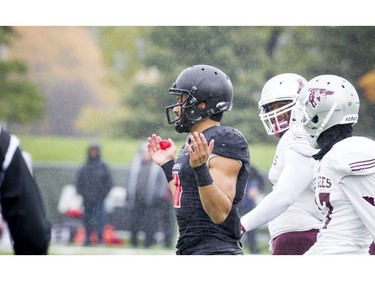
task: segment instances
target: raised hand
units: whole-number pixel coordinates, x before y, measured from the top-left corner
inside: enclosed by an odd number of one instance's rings
[[[206,139],[204,135],[201,133],[194,132],[196,133],[191,134],[190,139],[192,146],[188,145],[190,144],[185,143],[185,147],[187,150],[190,156],[190,164],[192,168],[194,168],[198,167],[207,162],[213,150],[214,146],[214,139],[211,140],[209,144],[208,144]]]
[[[173,160],[176,153],[176,147],[173,141],[169,138],[168,141],[170,142],[170,146],[169,147],[165,147],[163,143],[163,142],[167,141],[160,138],[162,137],[155,135],[157,134],[152,134],[152,136],[148,138],[148,145],[147,145],[150,155],[154,162],[160,166],[171,160]]]

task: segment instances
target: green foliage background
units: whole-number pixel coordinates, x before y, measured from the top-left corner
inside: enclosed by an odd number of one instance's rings
[[[28,77],[27,67],[25,63],[17,60],[6,60],[0,56],[0,109],[0,120],[4,122],[9,122],[28,123],[42,118],[45,114],[45,97],[41,91]],[[6,53],[7,47],[10,43],[12,37],[16,36],[11,27],[0,27],[0,50]]]
[[[182,70],[194,64],[210,64],[218,67],[228,74],[235,87],[233,111],[224,114],[223,124],[235,127],[243,132],[250,145],[258,143],[275,145],[275,138],[267,136],[259,118],[258,102],[263,85],[271,77],[282,72],[295,72],[308,79],[321,74],[334,74],[342,76],[351,81],[357,89],[361,98],[360,121],[355,127],[355,133],[375,137],[375,105],[367,100],[358,84],[359,79],[374,69],[375,53],[375,28],[371,26],[338,26],[334,27],[322,26],[100,26],[96,27],[81,27],[89,31],[90,38],[94,38],[108,69],[109,77],[104,81],[86,85],[84,80],[75,79],[79,63],[83,60],[86,66],[78,69],[89,78],[92,68],[87,57],[83,58],[82,50],[87,50],[87,42],[78,40],[77,46],[63,45],[64,40],[60,42],[61,48],[55,49],[47,46],[47,50],[53,54],[70,50],[78,55],[71,60],[72,69],[55,67],[66,61],[59,56],[57,61],[50,61],[43,66],[43,70],[53,68],[55,72],[70,75],[71,83],[61,79],[50,80],[46,77],[44,86],[41,91],[29,78],[28,68],[22,61],[8,60],[0,60],[0,86],[1,102],[0,120],[7,122],[22,123],[35,123],[35,129],[15,132],[33,133],[48,126],[39,126],[35,121],[44,117],[64,121],[73,114],[69,108],[86,112],[84,122],[78,122],[80,127],[56,133],[69,136],[67,132],[75,132],[75,136],[91,136],[141,140],[155,132],[165,138],[171,137],[176,141],[183,141],[185,134],[177,134],[171,125],[167,125],[164,107],[175,103],[174,97],[168,95],[168,89]],[[85,111],[85,99],[92,92],[90,87],[95,87],[111,106],[105,107],[102,103]],[[12,27],[0,27],[0,47],[12,48],[13,39],[19,36]],[[82,29],[50,29],[49,34],[57,35],[76,32],[83,37]],[[118,98],[110,98],[111,94],[101,86],[108,83],[117,90]],[[58,101],[67,107],[67,111],[55,116],[51,114],[58,108]],[[43,31],[30,28],[22,32],[28,31],[28,39],[37,34],[43,37]],[[54,99],[45,92],[55,87],[60,90],[53,91]],[[27,62],[33,65],[34,73],[39,66],[39,61]],[[55,122],[52,128],[56,128],[64,122]],[[56,108],[49,108],[46,116],[46,103]],[[44,49],[39,48],[37,53],[42,54]],[[47,43],[41,39],[42,45]],[[49,56],[51,60],[57,57]],[[48,70],[44,75],[48,76]]]
[[[107,62],[116,76],[124,79],[127,88],[122,94],[121,105],[128,115],[115,126],[117,134],[137,138],[148,136],[152,132],[179,139],[185,137],[175,133],[166,123],[164,107],[175,102],[173,98],[168,96],[167,90],[181,71],[193,64],[210,64],[216,66],[226,72],[233,82],[235,90],[233,111],[224,115],[223,123],[234,126],[242,131],[250,143],[264,142],[272,144],[276,140],[267,136],[259,120],[257,103],[263,86],[267,79],[282,72],[292,72],[300,74],[308,80],[320,74],[335,74],[345,77],[353,83],[361,97],[363,94],[357,83],[361,76],[373,69],[375,60],[375,28],[359,26],[342,26],[336,27],[312,26],[157,26],[153,27],[114,27],[98,28],[96,33]],[[374,136],[375,109],[373,105],[362,99],[361,115],[370,118],[362,119],[357,127],[359,133],[369,132]],[[156,78],[135,79],[137,73],[146,73],[151,70],[157,73]],[[122,68],[113,66],[117,57],[128,58]],[[118,39],[131,37],[139,48],[129,48],[133,45]],[[138,30],[138,34],[132,31]],[[116,33],[116,37],[110,37]]]

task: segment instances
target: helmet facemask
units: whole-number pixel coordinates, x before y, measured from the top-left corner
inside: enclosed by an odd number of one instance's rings
[[[301,90],[307,81],[300,75],[292,73],[283,73],[273,77],[266,82],[261,91],[261,97],[258,104],[260,111],[259,117],[263,124],[268,135],[274,135],[278,138],[281,138],[284,133],[290,128],[291,112],[296,104]]]
[[[291,126],[294,136],[305,137],[313,148],[318,149],[319,147],[317,140],[322,132],[326,130],[327,123],[329,123],[337,107],[337,103],[334,103],[328,112],[323,112],[317,115],[312,116],[307,112],[306,107],[301,106],[297,106],[292,112],[292,119]]]
[[[296,104],[296,99],[292,100],[282,100],[278,101],[268,104],[260,106],[261,113],[259,115],[268,135],[274,135],[277,137],[281,137],[284,132],[289,129],[289,125],[291,114],[291,110]],[[278,103],[282,105],[275,109],[270,109],[270,105]]]
[[[180,101],[175,104],[167,106],[165,109],[167,117],[168,124],[175,124],[175,128],[178,133],[189,132],[191,128],[196,121],[193,117],[194,117],[194,113],[198,110],[197,106],[198,104],[197,100],[194,96],[191,91],[183,89],[173,88],[169,88],[169,94],[174,95],[180,97]],[[172,120],[170,111],[173,111],[174,107],[180,107],[180,114],[179,118],[176,118]]]

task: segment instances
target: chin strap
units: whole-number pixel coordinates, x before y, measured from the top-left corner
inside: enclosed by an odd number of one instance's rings
[[[318,144],[321,149],[317,154],[312,155],[312,157],[316,160],[320,160],[324,157],[326,153],[328,153],[333,146],[333,145],[342,140],[352,136],[353,128],[353,124],[340,124],[332,127],[323,132],[319,137],[317,141]]]

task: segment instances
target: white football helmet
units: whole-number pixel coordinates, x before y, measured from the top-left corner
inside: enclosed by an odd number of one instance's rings
[[[307,82],[306,79],[299,75],[292,73],[283,73],[273,77],[265,83],[261,93],[261,98],[258,104],[260,111],[259,117],[263,124],[268,135],[276,135],[276,137],[281,136],[281,133],[289,129],[290,117],[290,113],[292,109],[296,104],[300,91]],[[280,102],[281,103],[278,108],[273,109],[270,105],[276,102]]]
[[[357,123],[360,103],[358,95],[356,90],[352,84],[344,78],[334,75],[320,75],[310,80],[305,86],[301,92],[298,104],[292,114],[293,124],[293,128],[297,128],[301,124],[304,132],[311,145],[315,148],[319,148],[317,140],[321,133],[334,126],[340,124],[353,124]],[[298,126],[294,126],[294,121]]]

